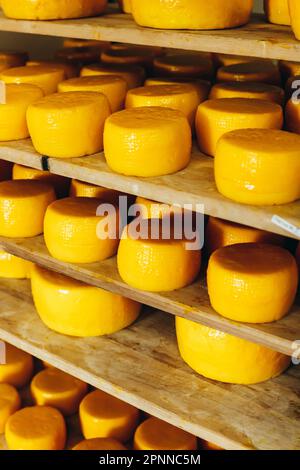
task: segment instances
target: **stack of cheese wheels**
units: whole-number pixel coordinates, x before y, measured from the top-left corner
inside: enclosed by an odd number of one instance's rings
[[[43,0],[1,0],[1,5],[4,13],[7,17],[11,18],[29,20],[46,20],[61,19],[76,18],[94,16],[103,13],[107,5],[107,0],[75,0],[64,0],[63,2],[59,2],[56,0],[47,0],[47,3]]]
[[[98,198],[105,202],[107,202],[118,205],[119,203],[119,198],[123,193],[103,187],[73,179],[71,182],[70,193],[70,197]]]
[[[0,79],[6,83],[25,83],[39,86],[43,91],[44,95],[48,95],[56,92],[59,82],[63,81],[65,77],[65,71],[60,67],[56,67],[53,65],[47,64],[42,65],[28,66],[21,67],[11,68],[2,72],[0,75]]]
[[[5,437],[9,450],[63,450],[66,443],[66,425],[62,414],[55,408],[43,406],[35,406],[31,407],[26,407],[18,411],[9,418],[5,427]]]
[[[281,25],[290,25],[291,21],[288,2],[290,0],[264,0],[264,6],[265,12],[267,16],[268,22]]]
[[[30,278],[31,275],[32,263],[28,261],[18,257],[10,254],[5,251],[0,249],[0,278],[24,279]]]
[[[79,72],[78,67],[77,67],[73,64],[69,62],[61,60],[62,61],[36,60],[30,60],[26,62],[26,66],[48,65],[54,66],[54,67],[62,69],[64,71],[64,75],[66,79],[70,79],[75,77],[78,76]]]
[[[125,446],[115,439],[109,438],[94,438],[92,439],[86,439],[78,443],[72,450],[85,451],[111,450],[115,450],[113,451],[120,450],[127,450]]]
[[[104,76],[89,76],[71,79],[60,83],[58,89],[59,92],[87,91],[99,92],[105,95],[109,101],[112,113],[123,109],[127,91],[127,83],[124,78],[114,75],[106,75]]]
[[[106,50],[102,52],[101,57],[101,62],[105,64],[125,65],[139,65],[148,69],[152,69],[153,61],[157,54],[157,50],[155,48],[136,46],[128,46],[120,49],[112,48]]]
[[[3,383],[0,383],[0,401],[1,405],[0,410],[0,434],[3,434],[5,430],[5,426],[7,421],[11,415],[13,415],[16,411],[20,409],[21,405],[21,399],[19,394],[17,390],[11,385]]]
[[[153,219],[157,219],[177,213],[182,213],[182,207],[175,205],[170,205],[161,203],[141,197],[137,197],[135,202],[136,208],[136,214],[129,214],[132,216],[140,214],[144,218]]]
[[[28,60],[28,56],[27,52],[15,51],[0,51],[0,72],[6,69],[13,67],[17,67],[25,65],[27,60]]]
[[[289,61],[279,61],[279,66],[284,82],[291,77],[296,77],[294,76],[300,75],[300,64],[299,62]]]
[[[293,95],[289,100],[287,103],[285,111],[286,129],[291,132],[295,133],[300,134],[300,103],[299,88],[298,86],[298,91],[296,91],[296,97]]]
[[[283,114],[282,107],[276,103],[261,100],[257,100],[246,98],[224,98],[220,99],[209,100],[199,105],[196,117],[196,130],[198,143],[201,151],[211,156],[215,156],[218,141],[227,132],[239,129],[259,128],[274,129],[281,129],[283,124]]]
[[[174,53],[159,57],[154,60],[154,70],[157,75],[165,77],[165,76],[197,78],[211,78],[214,72],[212,60],[210,55],[202,53]]]
[[[26,113],[29,105],[40,99],[44,96],[42,89],[37,86],[28,84],[8,84],[5,88],[6,92],[5,103],[0,105],[0,141],[7,141],[23,139],[29,137],[29,133],[26,120]]]
[[[119,4],[121,9],[122,9],[124,13],[131,13],[132,11],[131,4],[131,0],[119,0]]]
[[[44,221],[44,237],[46,245],[51,255],[55,258],[65,262],[76,263],[91,263],[101,261],[110,257],[116,254],[119,242],[118,213],[117,207],[111,205],[111,209],[107,215],[108,206],[104,203],[104,210],[101,211],[102,200],[97,198],[88,198],[76,197],[63,199],[53,202],[47,209]]]
[[[83,435],[86,439],[97,438],[113,438],[123,443],[128,441],[132,436],[139,420],[139,410],[133,406],[107,394],[99,389],[88,394],[81,402],[79,410],[80,421]]]
[[[32,376],[33,372],[33,360],[32,356],[25,352],[7,343],[5,343],[4,351],[1,348],[1,352],[5,352],[4,353],[5,359],[5,364],[0,364],[0,384],[6,383],[13,386],[17,388],[21,388],[25,386],[30,380]]]
[[[210,257],[207,274],[208,291],[211,303],[214,309],[221,315],[232,320],[250,323],[268,323],[279,320],[288,314],[295,299],[298,285],[298,271],[295,259],[289,252],[281,247],[269,244],[251,243],[244,243],[219,248]]]
[[[210,82],[208,80],[204,80],[195,78],[183,77],[151,77],[146,79],[144,86],[164,85],[177,84],[187,84],[193,86],[197,90],[199,97],[200,102],[201,102],[208,98],[209,93],[211,86]]]
[[[237,64],[254,61],[255,60],[253,57],[237,55],[226,54],[214,53],[213,56],[213,61],[217,68],[230,65]]]
[[[213,0],[209,3],[205,0],[177,0],[176,2],[167,0],[152,0],[149,2],[146,0],[131,0],[131,8],[134,19],[139,25],[153,28],[172,29],[202,29],[206,30],[231,28],[246,24],[249,20],[253,5],[253,0],[232,0],[224,5],[223,0]]]
[[[177,231],[180,228],[175,224],[170,226],[170,230],[164,231],[163,224],[161,219],[143,219],[139,222],[139,229],[140,237],[137,237],[135,221],[124,228],[118,252],[118,267],[119,273],[124,282],[137,289],[155,292],[164,291],[170,291],[182,288],[192,283],[199,273],[201,265],[201,251],[190,245],[188,241],[183,235],[179,237]]]
[[[32,270],[31,281],[33,299],[39,315],[43,322],[51,329],[60,333],[72,336],[84,337],[105,335],[110,334],[125,328],[135,321],[139,314],[142,306],[139,303],[116,294],[111,293],[99,288],[91,286],[70,278],[47,270],[35,265]]]
[[[296,0],[288,0],[289,4],[289,9],[291,21],[292,28],[294,33],[296,37],[296,39],[300,40],[300,3]]]
[[[224,135],[218,142],[215,160],[215,179],[219,192],[225,196],[237,202],[256,205],[274,205],[292,202],[300,198],[300,136],[279,130],[263,129],[245,129],[230,132]]]
[[[98,75],[100,76],[105,75],[116,75],[122,78],[126,81],[128,89],[136,88],[142,85],[144,81],[145,77],[145,72],[143,68],[139,66],[134,65],[125,67],[120,65],[116,65],[108,64],[104,65],[100,64],[93,64],[82,68],[81,73],[82,77]]]
[[[215,84],[211,89],[209,99],[236,98],[244,98],[269,101],[277,103],[283,106],[285,99],[285,94],[283,89],[277,86],[264,83],[254,82],[226,82]]]
[[[54,189],[58,198],[67,196],[68,194],[70,184],[70,180],[62,176],[51,173],[48,171],[40,170],[18,164],[14,164],[13,169],[12,175],[14,180],[27,180],[39,180],[46,183],[50,184]]]
[[[55,54],[55,59],[60,61],[64,61],[73,65],[79,68],[87,64],[92,64],[90,63],[98,62],[100,58],[101,50],[97,47],[77,47],[73,48],[69,47],[71,48],[66,48],[58,49]]]
[[[187,119],[182,112],[173,109],[158,107],[141,107],[115,113],[106,120],[104,131],[104,151],[108,166],[114,171],[125,175],[147,177],[171,174],[181,170],[187,166],[191,157],[192,139],[191,128]]]
[[[109,102],[105,95],[97,92],[88,91],[59,93],[45,97],[29,106],[27,113],[27,123],[34,147],[40,153],[51,157],[64,158],[78,157],[93,154],[103,149],[103,133],[104,123],[107,117],[111,114]]]
[[[242,384],[246,385],[258,383],[266,381],[279,375],[290,366],[290,357],[254,343],[179,317],[176,317],[176,329],[178,345],[180,354],[185,362],[198,373],[210,379],[227,383]]]
[[[281,78],[278,66],[274,64],[270,61],[260,60],[230,65],[219,68],[217,74],[217,82],[229,82],[233,81],[244,82],[260,82],[267,83],[275,85],[281,85]]]
[[[5,181],[0,183],[0,232],[1,236],[12,237],[33,237],[43,233],[43,223],[46,210],[49,204],[55,200],[55,193],[52,186],[44,182],[32,180],[14,180],[10,181]]]

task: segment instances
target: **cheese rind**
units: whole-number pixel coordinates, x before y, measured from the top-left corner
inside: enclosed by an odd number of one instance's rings
[[[117,75],[125,80],[129,89],[135,88],[140,86],[143,84],[145,77],[145,73],[144,69],[140,66],[134,65],[128,66],[130,65],[125,66],[109,64],[95,64],[93,65],[88,65],[82,68],[81,73],[82,77],[90,76]]]
[[[118,205],[119,201],[119,197],[124,193],[107,188],[95,185],[78,180],[72,179],[71,183],[70,192],[70,197],[74,197],[97,198],[101,199],[103,201]]]
[[[0,80],[2,80],[7,84],[11,83],[20,84],[28,84],[35,85],[39,87],[43,90],[44,95],[49,95],[55,93],[57,89],[59,83],[64,80],[65,75],[65,71],[60,67],[55,67],[54,65],[46,64],[41,65],[36,65],[12,68],[6,70],[0,73]]]
[[[122,9],[124,13],[132,13],[131,0],[119,0],[119,4],[121,9]]]
[[[198,78],[211,78],[214,71],[212,60],[210,55],[202,53],[177,53],[175,54],[170,54],[155,58],[154,63],[154,70],[157,75],[161,76]]]
[[[91,439],[87,439],[80,442],[71,450],[86,451],[109,450],[127,450],[126,447],[116,440],[111,438],[95,438]]]
[[[20,396],[16,389],[12,385],[0,383],[0,434],[4,433],[6,423],[10,416],[16,412],[21,406],[21,401]]]
[[[5,364],[0,364],[0,384],[6,383],[11,385],[17,388],[21,388],[25,386],[29,381],[33,373],[33,360],[32,356],[25,352],[7,343],[5,345]]]
[[[274,102],[279,104],[283,106],[285,99],[285,94],[283,89],[277,86],[264,83],[252,82],[226,82],[215,84],[212,88],[210,92],[209,99],[239,98],[253,99],[258,100],[264,100]]]
[[[14,180],[26,179],[31,180],[38,180],[46,183],[51,185],[55,190],[56,194],[58,198],[67,196],[70,184],[69,179],[62,176],[51,173],[49,171],[45,171],[32,168],[17,164],[14,164],[13,169],[13,176],[12,174]]]
[[[264,7],[267,18],[270,23],[282,25],[291,25],[291,19],[289,9],[288,0],[264,0]]]
[[[165,204],[144,198],[140,197],[137,197],[135,203],[139,210],[142,217],[148,219],[159,219],[172,214],[178,213],[182,213],[182,208],[174,205]]]
[[[30,278],[31,274],[32,264],[31,262],[18,257],[4,251],[5,250],[0,250],[0,277],[2,278],[21,279],[25,279]]]
[[[69,62],[61,60],[61,61],[38,60],[37,60],[30,60],[26,62],[26,66],[46,65],[50,65],[60,69],[64,71],[64,78],[67,80],[78,76],[79,72],[78,68],[76,66]]]
[[[245,63],[234,64],[227,66],[219,68],[217,75],[217,82],[229,82],[233,81],[244,82],[258,82],[267,83],[275,85],[281,85],[281,78],[278,66],[274,64],[270,61],[258,60],[256,61],[252,61]]]

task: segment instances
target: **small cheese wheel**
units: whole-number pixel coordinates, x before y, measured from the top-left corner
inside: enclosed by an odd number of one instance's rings
[[[186,84],[194,87],[198,94],[200,102],[201,102],[207,99],[210,91],[211,85],[209,81],[195,78],[181,77],[152,77],[145,80],[144,86],[152,86],[156,85],[158,86],[162,85],[179,84]]]
[[[285,113],[286,129],[291,132],[298,134],[300,134],[300,103],[299,98],[295,100],[293,97],[287,102]]]
[[[270,61],[258,60],[244,63],[235,64],[219,68],[217,75],[217,82],[229,82],[233,81],[244,82],[260,82],[267,83],[275,85],[281,85],[281,79],[279,69],[277,65],[275,65]]]
[[[91,91],[81,92],[70,92],[53,94],[42,99],[29,106],[27,113],[27,121],[30,134],[34,146],[37,152],[50,157],[63,158],[69,158],[90,155],[103,150],[103,135],[104,123],[107,117],[111,114],[108,100],[103,94]]]
[[[210,257],[208,266],[207,277],[208,291],[212,307],[221,315],[232,320],[250,323],[268,323],[279,320],[288,314],[296,295],[298,283],[298,272],[295,259],[288,251],[280,247],[269,244],[251,243],[243,243],[219,248]]]
[[[137,46],[131,46],[133,45],[119,49],[111,48],[106,50],[102,52],[101,57],[101,62],[105,64],[128,65],[138,65],[147,68],[151,68],[153,64],[153,61],[156,56],[156,50],[153,48]]]
[[[26,407],[18,411],[9,418],[5,427],[5,437],[9,450],[63,450],[66,443],[66,425],[63,417],[59,411],[52,407],[40,406],[33,406],[31,407]]]
[[[210,379],[222,382],[229,383],[246,385],[260,383],[280,375],[283,371],[289,367],[291,358],[285,355],[265,347],[194,322],[188,320],[180,317],[176,317],[176,328],[177,340],[180,354],[183,360],[194,370],[198,373]]]
[[[54,368],[47,368],[34,376],[30,387],[32,395],[36,404],[40,406],[49,406],[57,409],[65,416],[70,416],[78,412],[80,402],[86,394],[88,390],[87,384],[78,379],[59,370]]]
[[[135,65],[123,67],[119,65],[118,66],[110,64],[111,65],[105,64],[106,65],[99,64],[96,64],[83,67],[81,71],[81,76],[84,77],[89,76],[116,75],[122,78],[126,81],[128,89],[136,88],[142,85],[144,81],[145,76],[145,72],[143,68]]]
[[[142,306],[139,303],[116,294],[111,293],[99,288],[91,286],[65,276],[47,270],[35,265],[32,270],[31,281],[32,292],[35,305],[38,313],[43,322],[51,329],[63,334],[80,337],[99,336],[113,333],[125,328],[135,321],[139,314]]]
[[[64,70],[60,67],[56,67],[53,65],[45,64],[43,65],[37,65],[11,68],[2,72],[0,75],[0,80],[2,80],[6,83],[15,83],[20,84],[25,83],[35,85],[41,88],[46,96],[56,92],[59,82],[63,81],[65,74]]]
[[[136,430],[134,437],[134,450],[140,450],[151,451],[157,450],[161,451],[166,450],[178,451],[197,450],[197,438],[194,436],[166,422],[154,417],[150,417],[140,424]]]
[[[195,78],[211,78],[213,74],[213,64],[211,58],[207,54],[195,53],[175,53],[155,58],[154,63],[154,69],[157,75],[163,76],[186,77]]]
[[[0,383],[0,434],[3,434],[5,430],[5,426],[7,421],[11,415],[15,413],[21,406],[21,401],[20,396],[16,389],[12,386],[8,384]]]
[[[164,239],[163,227],[161,219],[141,219],[139,232],[143,235],[137,239],[134,229],[135,225],[131,224],[124,229],[119,247],[117,260],[119,273],[124,282],[137,289],[154,292],[170,291],[182,288],[192,283],[199,273],[201,265],[201,250],[189,249],[187,240],[183,237],[180,239],[175,238],[175,231],[174,226],[170,226],[170,235]],[[158,233],[153,236],[153,223],[156,223]]]
[[[0,159],[0,181],[4,181],[12,179],[12,175],[13,163],[11,162]]]
[[[106,96],[110,104],[112,113],[121,110],[124,106],[127,90],[127,84],[124,78],[114,75],[108,75],[106,76],[89,76],[71,79],[60,83],[58,89],[59,92],[86,91],[100,92]]]
[[[49,205],[46,212],[44,220],[44,239],[51,256],[62,261],[72,263],[91,263],[101,261],[111,257],[116,254],[119,242],[118,223],[118,210],[114,206],[112,211],[108,215],[102,216],[97,216],[97,210],[103,202],[100,198],[86,198],[77,197],[58,200]],[[99,222],[106,225],[113,231],[107,234],[107,238],[101,237],[101,227],[98,227]]]
[[[243,98],[259,100],[264,100],[274,102],[283,105],[285,98],[285,94],[283,89],[277,86],[264,83],[252,82],[226,82],[215,84],[211,89],[209,97],[211,99],[236,98]]]
[[[28,261],[13,255],[5,251],[0,249],[0,278],[25,279],[30,278],[31,275],[32,263]]]
[[[182,208],[174,205],[165,204],[144,198],[140,197],[137,197],[135,203],[138,207],[142,217],[148,219],[152,219],[163,218],[164,216],[168,216],[172,214],[178,213],[182,213]]]
[[[124,13],[128,13],[128,14],[132,13],[131,2],[131,0],[119,0],[119,5],[121,9],[122,9]]]
[[[13,176],[12,174],[14,180],[26,179],[31,180],[39,180],[46,183],[50,184],[54,189],[56,193],[57,197],[67,196],[69,189],[70,183],[69,179],[62,176],[53,174],[48,171],[45,171],[32,168],[17,164],[14,164],[13,169]]]
[[[300,172],[300,136],[283,131],[267,129],[247,129],[229,132],[219,140],[215,158],[215,179],[217,187],[220,193],[229,198],[241,203],[257,205],[274,205],[292,202],[300,198],[299,176]]]
[[[33,360],[32,356],[25,352],[7,343],[5,345],[5,364],[0,364],[0,384],[6,383],[11,385],[17,388],[21,388],[27,384],[30,380],[33,373]]]
[[[0,72],[6,69],[13,67],[17,67],[25,65],[25,64],[28,59],[28,53],[26,52],[14,51],[5,51],[1,50],[0,53]]]
[[[23,139],[29,137],[29,133],[26,120],[26,113],[29,105],[40,99],[44,96],[42,89],[34,85],[26,84],[8,84],[6,87],[6,103],[0,105],[0,141],[7,141]]]
[[[63,47],[66,48],[73,48],[92,47],[96,47],[100,50],[106,49],[106,48],[110,47],[110,42],[106,41],[90,40],[79,38],[65,38],[63,42]]]
[[[113,438],[118,440],[123,443],[128,441],[131,437],[138,423],[139,417],[139,410],[133,406],[118,399],[100,390],[96,390],[88,394],[81,402],[79,410],[79,414],[83,436],[87,439],[96,438]]]
[[[56,61],[34,60],[30,60],[26,62],[26,66],[48,65],[55,66],[53,67],[59,68],[64,71],[64,78],[66,79],[70,79],[74,77],[78,76],[79,72],[78,68],[76,66],[69,62],[65,61]]]
[[[182,112],[168,108],[154,107],[142,107],[140,108],[129,109],[114,114],[106,120],[104,131],[104,148],[105,156],[108,166],[114,171],[125,175],[145,177],[165,175],[174,173],[186,167],[190,161],[192,144],[191,128],[187,119]]]
[[[264,7],[267,18],[270,23],[282,25],[290,25],[291,21],[289,9],[288,0],[264,0]]]
[[[117,205],[119,202],[119,198],[123,193],[103,187],[91,184],[81,181],[73,179],[71,182],[70,193],[70,197],[98,198],[106,202],[112,203]]]
[[[87,451],[108,450],[127,450],[126,447],[116,440],[111,438],[96,438],[92,439],[87,439],[80,442],[71,450],[83,451]]]
[[[155,28],[170,29],[204,29],[202,30],[233,28],[245,24],[249,21],[253,5],[253,0],[232,0],[224,4],[224,0],[213,0],[209,3],[205,0],[178,0],[174,1],[166,0],[151,0],[151,3],[146,0],[131,0],[131,8],[134,19],[138,25]]]
[[[201,151],[208,155],[215,156],[217,145],[220,138],[225,134],[231,131],[239,129],[259,128],[274,129],[281,129],[283,125],[283,114],[282,107],[276,103],[266,101],[243,98],[225,98],[219,99],[209,100],[199,105],[196,117],[196,129],[198,144]]]
[[[55,200],[55,196],[54,189],[50,185],[40,181],[26,180],[14,180],[10,181],[5,181],[0,183],[0,235],[7,237],[33,237],[43,233],[43,222],[45,213],[48,205]]]
[[[247,56],[235,55],[230,54],[214,53],[213,56],[213,61],[215,65],[219,68],[225,66],[236,64],[244,63],[248,62],[255,61],[255,58]]]
[[[56,51],[55,56],[55,60],[62,61],[69,63],[78,68],[80,68],[85,65],[100,61],[100,56],[102,49],[98,47],[73,47],[63,48]]]

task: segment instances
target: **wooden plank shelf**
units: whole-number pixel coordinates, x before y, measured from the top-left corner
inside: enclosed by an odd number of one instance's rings
[[[0,338],[110,394],[204,439],[209,440],[227,449],[300,449],[300,424],[299,420],[300,404],[300,368],[294,366],[281,376],[265,383],[251,386],[230,385],[212,381],[196,374],[182,361],[178,353],[172,317],[157,311],[144,313],[136,323],[129,328],[110,336],[80,339],[60,335],[46,328],[40,320],[32,304],[28,281],[6,281],[0,282]]]

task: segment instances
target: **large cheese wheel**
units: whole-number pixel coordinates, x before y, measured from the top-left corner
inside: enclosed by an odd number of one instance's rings
[[[214,53],[213,56],[213,61],[217,68],[230,65],[237,64],[254,61],[257,60],[253,57],[240,55],[225,54],[219,53]]]
[[[31,283],[34,302],[40,317],[45,324],[51,329],[60,333],[72,336],[84,337],[111,334],[128,326],[135,321],[139,314],[142,306],[137,302],[99,288],[91,286],[67,277],[47,270],[35,265],[32,271]]]
[[[143,67],[150,68],[152,67],[153,61],[156,55],[156,49],[147,47],[135,46],[128,46],[120,49],[112,48],[106,50],[102,52],[101,57],[101,62],[105,64],[128,65],[139,65]]]
[[[211,57],[206,54],[196,53],[175,53],[155,58],[154,63],[154,69],[156,73],[161,76],[167,76],[197,78],[211,78],[213,74],[213,65]]]
[[[174,205],[165,204],[144,198],[140,197],[137,197],[135,203],[140,213],[143,218],[153,219],[162,218],[166,216],[170,216],[172,214],[178,213],[182,213],[182,208]]]
[[[134,19],[140,25],[154,28],[171,29],[205,29],[203,30],[232,28],[248,23],[253,5],[253,0],[232,0],[224,4],[224,0],[211,0],[209,3],[205,0],[150,0],[131,0],[131,8]]]
[[[245,98],[250,99],[271,101],[282,105],[284,104],[285,96],[284,90],[277,86],[264,83],[252,82],[226,82],[215,84],[211,89],[209,99],[236,98]]]
[[[135,227],[132,223],[124,229],[118,252],[118,267],[119,273],[124,282],[137,289],[155,292],[166,291],[170,291],[185,287],[193,282],[199,273],[201,264],[201,250],[189,249],[188,242],[183,236],[179,239],[175,239],[175,230],[174,226],[170,226],[170,235],[164,237],[163,227],[161,219],[141,219],[139,228],[141,236],[137,237],[134,229]],[[153,221],[156,223],[157,233],[153,230]]]
[[[217,81],[222,82],[229,82],[233,81],[244,82],[260,82],[267,83],[275,85],[281,85],[281,79],[279,70],[278,66],[269,61],[257,60],[244,63],[235,64],[219,68],[217,75]]]
[[[31,393],[36,404],[40,406],[50,406],[56,408],[65,416],[69,416],[78,412],[80,402],[86,394],[88,390],[87,384],[78,379],[59,370],[54,368],[48,368],[36,374],[31,383]]]
[[[26,120],[26,113],[29,105],[42,98],[44,96],[42,89],[34,85],[26,84],[6,84],[6,103],[0,105],[0,141],[7,141],[23,139],[29,137],[29,133]]]
[[[295,133],[300,134],[300,103],[299,98],[294,100],[293,96],[287,103],[285,111],[286,129],[291,132]]]
[[[58,89],[59,92],[86,91],[100,92],[106,96],[110,104],[111,110],[113,112],[119,111],[123,108],[127,91],[127,84],[124,78],[114,75],[109,75],[105,76],[89,76],[71,79],[60,83]]]
[[[131,0],[119,0],[119,4],[121,9],[122,9],[124,13],[131,13],[132,11],[131,4]]]
[[[10,254],[5,251],[0,249],[0,278],[24,279],[30,278],[31,275],[32,263],[28,261],[18,257]]]
[[[259,128],[274,129],[281,129],[283,124],[283,114],[282,107],[276,103],[266,101],[243,98],[224,98],[220,99],[209,100],[199,105],[196,117],[196,130],[198,143],[200,150],[206,154],[213,156],[215,155],[218,142],[221,137],[228,132],[239,129]]]
[[[214,309],[221,315],[232,320],[250,323],[268,323],[279,320],[288,314],[296,295],[298,284],[298,272],[295,259],[288,251],[280,247],[269,244],[251,243],[243,243],[219,248],[210,257],[207,274],[208,291],[211,303]]]
[[[157,451],[171,451],[169,450],[178,451],[197,450],[197,438],[194,436],[172,425],[154,417],[150,417],[140,424],[136,430],[134,437],[134,450]]]
[[[56,67],[53,65],[47,64],[42,65],[37,65],[11,68],[2,72],[0,75],[0,80],[2,80],[6,83],[17,83],[15,84],[25,83],[35,85],[41,88],[46,96],[56,92],[59,83],[64,80],[65,74],[64,70],[60,67]]]
[[[291,25],[291,20],[289,10],[288,0],[264,0],[264,7],[267,18],[270,23],[278,24],[283,25]]]
[[[87,64],[91,64],[100,60],[100,56],[102,49],[96,46],[91,47],[87,46],[88,47],[67,47],[69,48],[64,47],[56,51],[55,56],[55,60],[62,61],[69,63],[76,67],[77,69]]]
[[[110,189],[81,181],[73,179],[71,182],[70,193],[70,197],[98,198],[106,202],[118,205],[119,201],[119,197],[124,194],[123,193]]]
[[[76,445],[72,450],[83,451],[89,451],[110,450],[119,451],[123,450],[127,450],[126,447],[116,440],[111,438],[92,438],[94,439],[89,439],[83,440]]]
[[[215,160],[215,179],[219,192],[229,198],[241,203],[259,205],[272,205],[290,203],[300,198],[300,186],[299,182],[300,168],[300,136],[279,130],[263,129],[247,129],[230,132],[224,135],[218,142]]]
[[[45,65],[51,65],[64,71],[64,78],[66,79],[70,79],[74,77],[78,76],[79,72],[78,68],[73,64],[69,62],[65,61],[61,61],[37,60],[30,60],[26,62],[27,67],[28,66]]]
[[[0,53],[0,72],[8,68],[13,67],[17,67],[25,65],[25,64],[28,59],[28,53],[26,52],[14,51],[5,51],[1,50]]]
[[[1,236],[12,237],[33,237],[43,233],[43,223],[44,217],[47,207],[55,198],[54,188],[50,185],[40,181],[26,180],[14,180],[10,181],[5,181],[0,183],[0,232]]]
[[[8,384],[0,383],[0,434],[4,433],[6,423],[10,416],[16,412],[21,406],[21,401],[20,396],[16,389],[12,386]]]
[[[300,40],[300,5],[299,1],[295,0],[288,0],[289,4],[289,9],[291,21],[291,25],[294,33],[296,37],[296,39]]]
[[[30,380],[33,373],[33,360],[32,356],[25,352],[7,343],[5,345],[5,364],[0,364],[0,384],[6,383],[18,388],[24,387]]]
[[[115,75],[119,76],[125,80],[129,89],[135,88],[140,86],[143,84],[145,76],[145,72],[143,68],[139,66],[134,65],[125,67],[120,65],[104,64],[106,65],[99,64],[96,64],[83,67],[81,71],[81,76],[83,77],[96,75]]]
[[[79,410],[80,421],[83,434],[86,439],[97,438],[113,438],[126,443],[131,437],[138,423],[139,417],[139,412],[137,408],[114,397],[100,390],[96,390],[87,395],[81,402]]]
[[[103,149],[103,136],[104,122],[111,112],[109,103],[107,99],[103,94],[91,91],[83,92],[77,92],[57,93],[42,99],[29,106],[27,113],[27,121],[30,134],[34,146],[37,151],[43,155],[60,158],[67,158],[78,157],[93,154]]]
[[[49,171],[45,171],[32,168],[17,164],[14,164],[13,169],[13,180],[25,179],[34,180],[39,180],[49,184],[54,187],[57,197],[67,196],[69,189],[70,184],[70,180],[62,176],[51,173]]]
[[[64,419],[60,412],[54,408],[43,406],[33,406],[24,408],[18,411],[9,418],[5,427],[5,437],[9,450],[63,450],[66,442],[66,427]]]
[[[199,98],[200,102],[201,102],[207,99],[211,86],[210,82],[208,80],[204,80],[195,78],[181,77],[151,77],[146,79],[144,86],[164,85],[177,84],[187,84],[194,87],[198,93]]]
[[[107,163],[112,170],[125,175],[145,177],[165,175],[174,173],[186,167],[190,161],[192,141],[191,128],[187,119],[182,112],[168,108],[154,107],[141,107],[115,113],[106,120],[104,132],[104,150]]]
[[[198,373],[210,379],[227,383],[242,384],[246,385],[263,382],[279,375],[290,365],[290,357],[257,344],[248,341],[185,319],[176,316],[176,331],[179,350],[181,356],[186,363]]]

